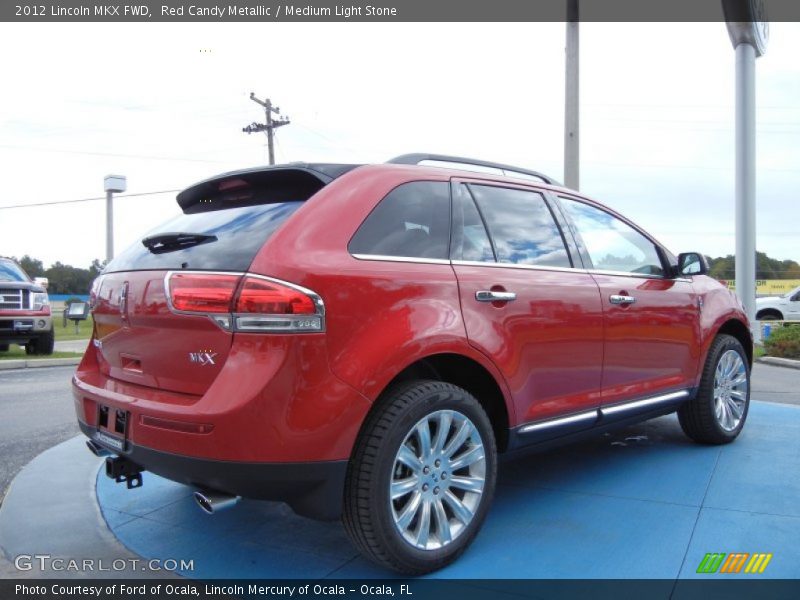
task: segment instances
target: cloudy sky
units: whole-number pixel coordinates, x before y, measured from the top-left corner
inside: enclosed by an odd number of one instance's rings
[[[0,200],[0,255],[34,255],[49,265],[56,260],[82,267],[105,254],[104,201],[6,209],[2,207],[103,196],[102,179],[108,173],[126,174],[131,194],[176,190],[216,173],[266,163],[265,137],[241,133],[242,126],[264,119],[259,107],[248,99],[249,93],[271,97],[293,121],[277,135],[277,161],[381,162],[409,151],[448,153],[516,164],[563,177],[564,24],[237,24],[4,24],[0,24],[2,90],[0,97],[0,161],[3,184]],[[582,24],[581,29],[581,190],[632,218],[676,252],[694,249],[715,256],[734,252],[734,55],[723,23],[702,24]],[[758,249],[776,258],[800,260],[800,201],[800,24],[772,24],[769,51],[757,63],[758,143]],[[173,192],[120,198],[115,202],[117,250],[136,241],[143,233],[178,212]]]

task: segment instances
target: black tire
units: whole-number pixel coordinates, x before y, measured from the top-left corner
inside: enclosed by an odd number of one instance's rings
[[[736,439],[744,426],[749,409],[750,395],[750,366],[742,344],[735,338],[729,335],[722,334],[717,336],[710,348],[696,396],[691,400],[682,405],[678,412],[679,422],[685,434],[695,442],[707,444],[726,444]],[[730,351],[736,352],[743,363],[747,386],[743,408],[738,424],[729,429],[723,426],[722,417],[718,416],[714,397],[715,375],[719,361]]]
[[[414,381],[395,388],[384,394],[366,421],[358,440],[348,470],[345,487],[343,522],[349,538],[365,557],[382,566],[407,575],[417,575],[437,570],[456,560],[467,548],[479,531],[492,500],[496,482],[497,456],[495,439],[490,421],[480,404],[471,394],[452,384],[435,381]],[[443,486],[438,506],[447,506],[444,520],[460,528],[451,540],[434,549],[418,548],[405,538],[395,523],[396,503],[404,500],[390,500],[390,484],[399,467],[395,460],[402,444],[410,444],[414,429],[422,420],[439,411],[453,411],[454,420],[464,417],[472,423],[480,438],[485,453],[480,466],[485,470],[483,488],[468,524],[460,525],[445,497],[452,492],[445,487],[443,475],[453,477],[443,469],[430,471],[429,475],[419,475],[418,484],[409,494],[416,495],[429,488],[428,495]],[[430,527],[437,526],[437,531],[432,539],[437,540],[441,518],[436,513],[436,505],[430,504]],[[473,437],[463,446],[456,448],[451,456],[463,456],[456,449],[474,447]],[[451,441],[455,445],[455,428],[443,444],[447,448]],[[437,487],[421,486],[432,477],[436,477]],[[410,522],[420,524],[420,511],[414,511],[417,516]],[[430,435],[435,448],[438,430]],[[464,471],[455,470],[456,476]],[[462,493],[457,487],[454,494]],[[460,498],[465,502],[466,494]]]
[[[10,345],[8,344],[0,344],[0,352],[4,352],[9,350]]]
[[[773,310],[767,310],[758,314],[756,318],[757,321],[768,321],[783,320],[783,316],[780,312]]]
[[[55,340],[54,331],[51,327],[49,331],[41,334],[26,344],[25,348],[28,355],[52,355],[54,351],[54,346]]]

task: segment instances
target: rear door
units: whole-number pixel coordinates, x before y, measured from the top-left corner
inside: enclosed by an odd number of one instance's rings
[[[602,392],[604,405],[651,396],[692,387],[699,365],[700,335],[698,298],[689,279],[672,278],[668,275],[663,253],[651,239],[628,223],[606,210],[580,199],[560,195],[559,202],[572,225],[586,265],[600,288],[605,324],[605,341]]]
[[[587,413],[576,421],[578,428],[591,426],[600,400],[603,341],[602,336],[603,318],[599,289],[592,277],[580,268],[574,268],[567,244],[544,195],[532,188],[456,179],[453,183],[453,232],[451,258],[458,281],[463,315],[470,343],[492,359],[504,376],[513,396],[517,422],[535,429],[535,422],[563,415]]]

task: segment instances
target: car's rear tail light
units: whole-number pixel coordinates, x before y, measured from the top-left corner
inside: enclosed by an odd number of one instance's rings
[[[259,276],[246,275],[243,280],[237,296],[235,311],[235,329],[241,331],[264,332],[318,332],[324,330],[324,308],[321,298],[314,292],[293,284]]]
[[[235,312],[240,313],[289,314],[315,314],[316,308],[313,299],[297,289],[271,281],[248,276],[244,280],[238,294]]]
[[[240,276],[223,274],[179,273],[174,273],[168,279],[168,290],[170,301],[175,310],[182,312],[217,313],[230,313],[235,292],[240,280]]]
[[[324,331],[324,306],[320,297],[312,291],[290,283],[262,276],[219,273],[189,272],[170,272],[166,279],[166,291],[172,309],[177,312],[205,314],[221,327],[227,330],[247,332],[271,332],[292,333]]]

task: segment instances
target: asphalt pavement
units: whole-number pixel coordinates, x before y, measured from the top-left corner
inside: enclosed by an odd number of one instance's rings
[[[0,502],[4,496],[8,485],[19,470],[41,452],[79,433],[76,421],[70,389],[70,382],[74,366],[36,369],[24,369],[0,372],[0,457]]]

